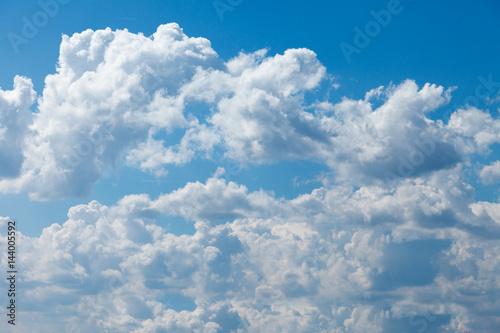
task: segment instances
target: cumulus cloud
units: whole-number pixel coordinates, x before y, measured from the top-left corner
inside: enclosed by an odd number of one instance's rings
[[[94,183],[116,164],[126,151],[134,148],[157,131],[188,127],[190,122],[183,115],[183,105],[173,97],[181,85],[193,75],[199,66],[218,67],[219,61],[208,40],[201,38],[188,38],[175,23],[159,27],[156,33],[150,38],[123,30],[88,30],[69,37],[64,35],[61,45],[57,73],[47,76],[31,131],[24,138],[24,161],[19,179],[4,181],[0,185],[4,191],[18,189],[29,192],[32,198],[42,200],[56,197],[77,196],[89,192]],[[177,163],[175,156],[167,159],[163,163]]]
[[[0,159],[3,163],[0,163],[0,177],[5,178],[10,178],[18,176],[20,171],[21,166],[24,160],[23,149],[24,138],[32,122],[32,115],[30,108],[36,98],[36,94],[33,89],[33,85],[30,79],[18,76],[14,78],[14,89],[10,91],[4,91],[0,89]]]
[[[214,151],[246,167],[289,160],[312,160],[330,167],[335,181],[287,200],[264,190],[250,191],[245,185],[223,179],[222,168],[205,181],[195,181],[151,199],[148,194],[129,194],[110,207],[95,201],[69,208],[67,220],[45,228],[40,237],[20,236],[22,289],[19,298],[23,330],[50,332],[165,332],[394,332],[417,330],[494,332],[498,325],[499,263],[500,203],[475,200],[474,188],[466,180],[474,154],[488,154],[498,139],[499,121],[487,111],[471,108],[456,110],[446,124],[428,115],[451,101],[451,89],[428,83],[419,87],[412,79],[368,91],[363,99],[319,100],[309,103],[310,95],[328,76],[312,50],[294,48],[273,56],[266,50],[240,54],[226,61],[219,58],[207,39],[187,37],[176,23],[163,25],[150,37],[121,30],[89,30],[62,38],[57,73],[46,77],[45,87],[35,108],[36,94],[28,78],[15,77],[13,91],[0,91],[0,157],[9,156],[12,163],[1,166],[0,192],[27,192],[36,201],[82,195],[110,171],[125,165],[166,177],[169,165],[182,165],[198,158],[214,158]],[[179,217],[194,225],[194,234],[170,234],[165,224],[177,222]],[[479,171],[483,183],[498,182],[497,161]],[[0,218],[0,229],[5,229],[8,218]]]
[[[187,37],[176,23],[161,26],[150,38],[123,30],[88,30],[69,37],[63,35],[57,73],[47,76],[31,131],[20,137],[24,144],[24,163],[17,162],[14,172],[22,174],[17,179],[1,181],[0,186],[4,191],[20,190],[29,192],[33,199],[42,200],[88,193],[95,182],[118,164],[123,157],[129,165],[163,176],[167,174],[167,164],[184,164],[195,157],[195,152],[209,157],[213,147],[218,144],[224,144],[230,158],[258,163],[288,157],[297,157],[306,152],[311,158],[317,149],[312,138],[319,122],[302,110],[301,91],[316,88],[326,70],[318,61],[314,52],[305,49],[289,50],[282,55],[265,58],[266,50],[250,54],[242,54],[226,63],[220,60],[207,39]],[[168,138],[175,129],[185,130],[184,134],[177,143]],[[197,117],[195,110],[185,111],[190,105],[202,101],[201,112]],[[273,124],[278,117],[282,123]],[[215,113],[210,114],[210,108],[215,108]]]
[[[334,144],[334,151],[325,158],[339,174],[339,179],[351,182],[353,178],[363,182],[375,179],[387,181],[397,178],[413,177],[431,171],[452,167],[461,160],[462,156],[441,123],[430,120],[426,114],[447,103],[450,98],[450,89],[446,90],[441,86],[426,84],[420,90],[414,81],[408,80],[397,86],[380,87],[367,93],[364,100],[353,100],[345,98],[334,106],[334,116],[322,116],[322,126],[331,133]],[[373,111],[371,99],[383,99],[383,104]]]
[[[460,109],[451,115],[447,126],[461,134],[465,138],[473,138],[474,143],[480,148],[485,149],[491,144],[500,142],[500,120],[492,117],[489,113],[473,107],[466,109]]]
[[[494,295],[498,292],[497,240],[500,236],[499,204],[474,202],[471,187],[461,181],[458,168],[454,177],[430,176],[408,180],[392,190],[371,185],[356,190],[348,187],[320,188],[290,200],[277,199],[271,194],[260,191],[250,192],[244,186],[215,177],[207,179],[205,183],[195,182],[153,199],[146,194],[125,196],[114,206],[104,206],[96,201],[70,208],[67,222],[47,227],[39,238],[22,237],[23,248],[22,275],[24,283],[19,302],[29,304],[34,315],[23,324],[32,328],[48,309],[59,319],[45,324],[58,330],[156,332],[262,332],[286,330],[296,332],[381,332],[431,327],[435,330],[466,330],[493,332],[498,318],[493,315],[500,307]],[[196,232],[191,235],[172,235],[156,222],[162,216],[162,222],[180,215],[195,224]]]
[[[88,194],[96,182],[114,169],[127,165],[163,177],[168,175],[168,166],[185,164],[196,158],[213,158],[215,149],[222,150],[225,158],[247,166],[290,160],[311,160],[328,165],[334,170],[336,180],[357,185],[398,180],[456,166],[470,154],[487,150],[490,145],[498,142],[498,122],[486,112],[477,109],[457,110],[446,125],[426,115],[449,102],[452,89],[429,84],[420,87],[412,80],[370,90],[362,101],[344,98],[339,102],[322,101],[308,102],[306,96],[327,79],[326,69],[318,60],[314,52],[307,49],[292,49],[270,57],[266,49],[240,55],[226,61],[220,59],[208,40],[186,36],[177,24],[163,25],[150,37],[123,30],[89,30],[62,38],[57,73],[47,76],[35,113],[28,112],[36,97],[29,79],[17,78],[13,92],[2,92],[2,139],[15,136],[14,144],[5,145],[10,163],[5,164],[0,189],[4,192],[28,192],[33,200],[47,200]],[[375,102],[382,105],[374,109]]]
[[[497,183],[500,182],[500,161],[496,161],[491,164],[483,167],[480,172],[479,175],[482,182],[482,183],[487,184]]]

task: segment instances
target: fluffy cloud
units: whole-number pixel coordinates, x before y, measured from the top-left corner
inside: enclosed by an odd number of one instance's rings
[[[466,109],[461,109],[451,115],[447,126],[460,133],[464,138],[473,138],[475,143],[479,148],[486,149],[491,144],[500,142],[500,120],[494,118],[488,113],[473,107]]]
[[[277,158],[296,157],[310,150],[309,158],[314,155],[316,139],[310,137],[319,122],[302,110],[300,92],[317,86],[326,71],[313,52],[305,49],[289,50],[282,55],[266,58],[263,50],[250,55],[242,54],[226,63],[219,59],[207,39],[187,37],[176,23],[161,26],[150,38],[123,30],[88,30],[69,37],[63,35],[57,73],[47,76],[30,132],[18,134],[24,149],[18,149],[19,160],[9,172],[20,177],[0,182],[3,191],[28,191],[32,199],[43,200],[89,193],[93,185],[111,169],[119,165],[122,158],[130,165],[163,176],[167,174],[167,164],[183,164],[194,158],[196,153],[204,153],[209,157],[213,147],[220,143],[226,147],[230,158],[258,163],[270,160],[270,156],[278,154]],[[271,132],[262,124],[272,124],[275,117],[286,120],[286,125],[273,125]],[[175,130],[185,132],[177,143],[170,138]],[[263,137],[276,134],[271,143],[263,141]],[[24,109],[31,105],[32,101],[21,104]],[[190,106],[200,102],[199,111]],[[207,111],[215,107],[216,111],[212,116]]]
[[[69,37],[64,35],[61,45],[57,74],[47,76],[44,88],[30,133],[26,135],[24,149],[25,160],[21,169],[21,177],[15,180],[2,182],[0,186],[5,190],[16,188],[29,192],[32,198],[40,200],[88,193],[95,182],[117,163],[127,149],[131,149],[141,142],[145,142],[150,134],[156,131],[188,126],[189,122],[183,115],[183,105],[171,97],[199,66],[217,67],[217,55],[211,48],[208,40],[201,38],[188,38],[176,24],[169,24],[158,28],[151,38],[119,30],[114,32],[109,29],[95,31],[89,30]]]
[[[449,102],[452,90],[429,83],[420,88],[411,80],[369,91],[363,100],[344,99],[334,104],[327,100],[308,103],[307,94],[317,88],[326,78],[326,70],[313,51],[305,49],[291,49],[273,56],[267,56],[267,50],[241,54],[227,61],[220,59],[206,38],[188,38],[177,24],[163,25],[150,37],[121,30],[89,30],[69,36],[63,36],[56,73],[46,77],[43,93],[39,98],[36,114],[28,112],[36,97],[28,79],[16,78],[13,92],[2,92],[0,108],[2,116],[1,138],[14,137],[13,144],[3,146],[2,154],[9,154],[11,163],[3,165],[0,187],[1,192],[28,192],[33,200],[47,200],[88,194],[96,182],[113,170],[126,164],[159,177],[167,176],[169,164],[182,165],[196,158],[213,158],[214,149],[222,150],[225,158],[246,165],[278,162],[282,160],[311,160],[328,165],[334,170],[337,181],[358,185],[414,177],[441,169],[452,168],[475,152],[488,150],[488,146],[498,141],[498,122],[487,113],[476,109],[460,110],[453,114],[447,125],[430,119],[427,114]],[[382,104],[373,109],[374,102]]]
[[[337,170],[340,179],[350,181],[354,178],[366,181],[376,179],[387,180],[417,176],[430,171],[452,167],[461,160],[462,156],[447,131],[443,130],[442,125],[427,118],[426,114],[448,102],[450,98],[450,89],[445,91],[443,87],[429,84],[419,89],[414,81],[408,80],[397,86],[381,87],[366,94],[365,100],[356,100],[345,99],[334,106],[334,116],[322,118],[323,126],[332,134],[335,145],[335,151],[328,161]],[[383,104],[373,111],[371,99],[383,99]]]
[[[481,180],[484,184],[488,184],[500,182],[500,161],[496,161],[489,165],[483,167],[480,172],[479,175]]]
[[[267,50],[241,54],[227,61],[221,60],[205,38],[188,38],[176,23],[160,26],[151,38],[123,30],[88,30],[62,39],[57,73],[48,76],[35,113],[30,112],[36,97],[30,79],[15,77],[13,91],[0,91],[0,157],[9,156],[12,163],[2,165],[0,191],[28,192],[32,199],[43,200],[85,194],[111,170],[125,165],[166,177],[169,164],[183,165],[197,158],[214,158],[214,151],[223,151],[223,157],[248,167],[287,160],[312,160],[330,167],[335,181],[286,201],[265,190],[251,191],[244,185],[222,179],[222,168],[204,182],[195,181],[152,199],[148,194],[126,195],[111,207],[95,201],[70,208],[67,221],[45,228],[40,238],[20,235],[20,275],[23,286],[19,298],[22,331],[59,332],[282,332],[398,332],[415,330],[494,332],[498,325],[499,264],[500,204],[474,200],[474,189],[466,180],[474,154],[487,154],[499,140],[499,121],[486,111],[473,108],[456,110],[446,124],[428,115],[451,101],[451,90],[428,83],[420,87],[412,80],[371,90],[361,99],[323,100],[310,103],[310,94],[326,79],[326,70],[311,49],[292,49],[270,57]],[[195,225],[194,234],[172,235],[164,223],[175,223],[181,218]],[[479,171],[484,184],[497,181],[497,161]],[[0,229],[5,230],[6,218],[0,218]]]
[[[5,178],[10,178],[18,176],[24,159],[23,150],[23,144],[24,138],[32,121],[32,115],[30,108],[35,100],[36,96],[31,80],[26,78],[16,76],[14,80],[14,89],[11,91],[4,91],[0,89],[0,159],[2,162],[0,165],[0,177]]]
[[[262,191],[250,192],[243,186],[214,177],[203,183],[193,183],[153,199],[146,195],[131,195],[123,198],[114,206],[106,207],[96,201],[70,208],[67,222],[46,228],[38,239],[22,236],[22,289],[19,303],[30,304],[33,319],[24,321],[25,328],[33,325],[72,332],[86,331],[183,332],[259,332],[288,330],[292,332],[380,332],[429,328],[442,331],[467,330],[493,332],[498,320],[493,314],[500,309],[495,297],[499,288],[498,243],[500,225],[498,204],[473,201],[472,188],[460,180],[461,169],[457,169],[449,178],[438,175],[408,180],[393,189],[365,186],[356,190],[346,187],[320,188],[290,200],[277,199]],[[191,235],[172,235],[155,222],[162,216],[162,222],[178,215],[195,223],[196,232]],[[59,318],[55,321],[42,320],[44,312],[49,311]]]

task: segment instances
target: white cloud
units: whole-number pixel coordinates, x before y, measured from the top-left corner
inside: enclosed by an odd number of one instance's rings
[[[322,127],[331,134],[334,147],[332,153],[327,152],[326,160],[336,171],[340,180],[352,182],[355,178],[359,184],[379,179],[385,181],[400,178],[412,177],[432,171],[453,166],[461,160],[461,155],[439,122],[433,121],[426,117],[427,113],[448,102],[450,91],[440,86],[426,84],[420,90],[414,81],[408,80],[398,86],[380,87],[367,93],[365,100],[353,100],[345,98],[334,106],[334,115],[330,117],[322,117]],[[375,97],[380,98],[385,97],[381,106],[373,110],[370,100]]]
[[[177,24],[161,25],[152,37],[121,30],[88,30],[70,37],[63,35],[57,73],[46,77],[43,93],[39,100],[38,112],[32,115],[24,110],[23,130],[18,133],[15,164],[8,171],[17,178],[0,180],[0,190],[4,192],[28,192],[33,200],[47,200],[88,194],[98,180],[125,163],[161,177],[168,175],[168,166],[185,164],[196,158],[211,158],[215,147],[223,148],[226,157],[245,165],[277,162],[283,160],[305,159],[327,164],[335,171],[336,179],[348,183],[363,184],[417,176],[434,171],[453,167],[467,155],[498,141],[495,136],[497,124],[487,113],[479,110],[458,110],[446,126],[427,117],[428,113],[449,102],[451,90],[430,83],[419,88],[414,81],[408,80],[396,86],[380,87],[368,92],[363,100],[344,99],[336,104],[326,101],[307,104],[305,95],[319,86],[327,77],[325,68],[318,60],[314,52],[306,49],[291,49],[274,56],[267,56],[267,49],[248,54],[242,53],[226,62],[220,59],[206,38],[188,38]],[[35,96],[29,82],[18,77],[18,94],[24,91],[22,107],[27,111]],[[373,110],[373,99],[382,99],[382,105]],[[25,128],[32,118],[33,123],[29,131]],[[467,117],[482,120],[470,122]]]
[[[310,138],[320,122],[302,110],[300,92],[316,87],[326,72],[312,51],[304,49],[288,50],[282,55],[265,58],[265,50],[251,54],[242,54],[226,63],[220,60],[207,39],[186,37],[176,23],[159,27],[157,32],[150,38],[123,30],[88,30],[70,37],[63,35],[57,73],[46,77],[45,85],[31,131],[24,138],[24,163],[20,169],[20,162],[15,171],[22,174],[16,179],[1,181],[0,188],[4,191],[28,191],[32,199],[44,200],[88,193],[96,181],[118,165],[124,156],[130,165],[163,176],[167,174],[166,165],[187,163],[199,153],[209,157],[214,146],[223,142],[230,158],[257,163],[290,157],[296,158],[305,153],[310,157],[314,156],[316,138]],[[168,143],[160,137],[165,133],[167,137],[176,129],[185,130],[183,138],[177,143]],[[191,102],[201,101],[206,104],[198,117],[186,109]],[[207,112],[212,107],[217,111],[210,116]]]
[[[24,138],[32,121],[32,114],[30,109],[36,98],[36,94],[33,89],[33,85],[30,79],[18,76],[14,78],[14,89],[10,91],[5,91],[0,89],[0,161],[0,177],[11,178],[19,175],[19,171],[24,159],[23,152],[24,145],[23,144]]]
[[[483,184],[490,184],[500,182],[500,161],[496,161],[488,165],[483,167],[480,172],[479,175],[481,180]]]
[[[466,109],[460,109],[451,115],[447,126],[460,134],[466,138],[473,138],[475,143],[480,149],[484,150],[491,144],[500,142],[500,120],[494,118],[488,113],[473,107]]]
[[[21,311],[23,330],[54,332],[75,327],[85,333],[112,330],[132,332],[277,332],[372,332],[399,331],[432,326],[434,330],[494,331],[498,324],[499,252],[500,212],[498,203],[474,201],[474,188],[465,181],[471,155],[488,152],[492,144],[498,143],[499,122],[486,111],[471,108],[453,113],[447,125],[427,115],[450,101],[451,89],[427,83],[421,88],[412,80],[368,91],[362,100],[343,98],[340,102],[316,101],[309,106],[307,97],[328,75],[312,50],[294,49],[269,57],[266,49],[222,61],[205,38],[188,38],[176,24],[162,25],[151,38],[125,31],[97,30],[63,37],[57,74],[49,75],[35,114],[29,111],[36,97],[29,79],[16,77],[13,91],[0,91],[0,142],[12,138],[0,153],[12,155],[14,163],[1,171],[0,191],[28,192],[33,199],[41,200],[86,194],[110,170],[126,164],[160,176],[167,176],[169,164],[181,165],[197,158],[211,158],[215,149],[222,150],[227,158],[248,166],[290,160],[313,160],[330,166],[336,181],[287,201],[263,190],[251,191],[244,185],[224,180],[221,167],[205,182],[196,181],[152,199],[148,194],[127,195],[109,208],[96,201],[70,208],[66,222],[45,228],[40,238],[20,235],[22,287],[19,302],[29,307]],[[165,221],[173,223],[178,216],[194,224],[196,231],[191,235],[172,235],[161,226]],[[496,180],[497,162],[483,168],[479,175],[485,184]],[[0,229],[5,230],[6,218],[0,218]]]
[[[217,67],[219,61],[208,40],[201,38],[188,38],[175,23],[159,27],[157,32],[150,38],[121,29],[114,32],[109,29],[95,31],[89,30],[69,37],[64,35],[56,74],[47,76],[46,83],[30,133],[26,135],[24,152],[25,160],[21,169],[21,176],[14,180],[1,182],[0,186],[4,192],[15,191],[27,191],[33,199],[41,200],[89,193],[94,183],[110,169],[115,167],[125,152],[146,141],[150,133],[181,127],[186,127],[190,124],[183,114],[184,103],[175,100],[176,91],[195,73],[197,66]],[[178,157],[165,158],[164,163],[178,163]]]
[[[204,183],[188,183],[184,187],[153,199],[144,194],[126,196],[114,206],[106,207],[95,201],[70,208],[66,222],[62,226],[55,224],[45,229],[39,239],[22,236],[23,258],[20,269],[24,282],[19,302],[29,302],[34,315],[25,324],[30,328],[47,310],[57,315],[60,331],[66,318],[84,331],[114,330],[144,332],[173,331],[184,332],[275,331],[284,330],[302,332],[316,331],[343,332],[390,331],[392,326],[410,329],[417,319],[426,321],[429,326],[465,327],[470,330],[491,330],[497,324],[488,310],[499,308],[493,296],[498,288],[497,240],[500,235],[498,204],[473,202],[470,186],[462,182],[457,168],[455,177],[432,176],[406,181],[393,190],[374,186],[365,186],[356,190],[345,187],[320,188],[291,200],[278,200],[271,194],[260,191],[250,192],[243,186],[217,178],[210,178]],[[181,216],[195,223],[196,231],[193,235],[172,235],[154,222],[160,217]],[[453,320],[426,320],[427,310],[434,316],[452,316]],[[447,289],[454,293],[447,298],[439,296]],[[464,296],[473,290],[476,296]]]

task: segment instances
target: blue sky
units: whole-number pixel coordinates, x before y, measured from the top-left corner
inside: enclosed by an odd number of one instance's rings
[[[360,98],[370,89],[393,82],[397,83],[411,77],[419,84],[430,82],[448,87],[456,86],[451,103],[430,115],[431,118],[442,118],[446,120],[454,106],[463,106],[481,83],[477,77],[492,75],[494,81],[500,74],[500,66],[496,58],[499,51],[498,37],[500,5],[494,1],[484,1],[474,4],[460,3],[450,4],[427,1],[400,1],[399,14],[392,14],[389,25],[381,30],[359,54],[353,54],[349,64],[338,44],[345,42],[354,46],[355,26],[365,29],[367,23],[374,20],[371,11],[378,12],[387,8],[388,2],[353,1],[349,3],[325,1],[312,5],[302,1],[290,1],[285,4],[256,1],[243,1],[231,11],[221,11],[222,21],[213,2],[181,1],[107,1],[70,2],[61,5],[58,13],[26,44],[19,45],[19,53],[15,52],[8,38],[1,39],[0,62],[7,65],[0,67],[0,88],[10,89],[14,75],[24,75],[33,79],[35,92],[42,94],[45,76],[54,72],[58,57],[61,34],[69,35],[89,29],[125,29],[151,35],[161,23],[178,22],[188,36],[201,36],[209,39],[222,59],[230,59],[241,51],[252,52],[262,48],[269,48],[271,54],[281,53],[288,48],[306,47],[314,51],[320,60],[341,86],[331,93],[331,101],[338,101],[341,97]],[[38,204],[29,201],[26,195],[13,196],[9,194],[2,198],[1,207],[15,207],[16,217],[25,222],[25,234],[36,236],[40,234],[43,228],[66,216],[68,206],[88,201],[90,197]],[[37,1],[25,1],[22,5],[7,1],[2,3],[2,34],[6,36],[11,32],[20,34],[23,26],[22,17],[31,18],[42,9]],[[126,192],[143,191],[154,194],[173,188],[144,183],[146,175],[140,174],[126,178],[119,186],[127,186]],[[96,190],[93,195],[101,200],[115,200],[124,192],[113,190],[113,179],[104,179],[99,187],[107,194],[102,195]],[[276,173],[280,167],[268,170],[251,170],[254,180],[248,184],[252,188],[266,187],[269,183],[265,175]],[[273,185],[273,190],[283,196],[300,193],[289,186],[289,179],[282,179],[280,183]],[[198,167],[195,175],[182,180],[205,179],[211,172]],[[495,188],[480,188],[479,198],[490,199]],[[25,210],[26,205],[40,205],[36,208]],[[316,165],[310,165],[315,169],[322,169]]]
[[[500,125],[499,2],[493,1],[447,3],[423,0],[279,2],[239,0],[127,1],[25,0],[0,2],[0,160],[0,221],[15,219],[27,245],[23,260],[25,288],[20,301],[34,298],[19,329],[68,330],[68,322],[84,330],[211,332],[260,331],[269,326],[271,331],[392,332],[495,332],[500,325],[498,300],[498,244],[500,216]],[[96,313],[80,310],[98,294],[99,284],[118,275],[123,286],[105,289],[110,308],[96,327],[87,319]],[[145,286],[141,295],[129,293],[127,286],[138,281]],[[30,36],[26,36],[26,25],[46,18]],[[456,296],[452,301],[435,295],[450,287]],[[42,302],[49,302],[50,314],[59,316],[51,323]],[[141,305],[134,313],[128,303],[132,297]],[[42,265],[54,266],[54,273],[44,273]],[[57,253],[52,259],[36,253]],[[443,306],[428,308],[433,299]],[[68,162],[68,156],[77,156],[77,163]],[[474,292],[475,298],[466,300],[464,295]],[[276,248],[269,259],[263,255]],[[328,283],[338,281],[339,288]]]

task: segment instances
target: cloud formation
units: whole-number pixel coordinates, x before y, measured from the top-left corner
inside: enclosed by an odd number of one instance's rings
[[[32,122],[32,114],[30,108],[36,98],[36,94],[33,89],[33,85],[30,79],[18,76],[14,78],[14,89],[10,91],[4,91],[0,89],[0,159],[2,162],[0,165],[0,178],[13,178],[19,176],[21,167],[24,160],[23,149],[23,142],[26,134]]]
[[[500,182],[500,161],[496,161],[488,165],[483,167],[479,174],[481,181],[485,184],[489,184],[496,183]]]
[[[285,331],[296,332],[381,332],[428,328],[440,331],[472,331],[493,332],[497,325],[499,305],[497,300],[499,267],[497,258],[500,224],[499,203],[472,202],[471,187],[456,177],[445,178],[438,175],[406,181],[391,191],[374,185],[354,189],[346,187],[320,188],[290,200],[279,200],[263,192],[250,192],[243,186],[217,178],[210,178],[204,183],[189,183],[175,191],[152,199],[145,195],[127,195],[114,206],[108,207],[95,201],[70,208],[67,222],[46,228],[39,238],[22,237],[23,249],[22,269],[24,282],[19,304],[28,304],[34,315],[23,323],[57,330],[155,332],[246,332]],[[173,235],[155,221],[166,221],[179,216],[193,222],[197,231],[191,235]],[[66,318],[70,321],[41,319],[48,310],[58,318]]]
[[[310,160],[330,167],[333,181],[288,200],[263,190],[251,191],[244,185],[223,179],[224,170],[220,167],[211,178],[188,183],[175,190],[152,198],[147,194],[129,194],[110,207],[95,201],[69,208],[68,219],[44,229],[40,237],[21,236],[22,314],[21,330],[43,332],[280,332],[402,332],[411,330],[449,332],[495,332],[498,326],[500,203],[477,201],[468,177],[473,156],[487,156],[500,140],[498,117],[473,107],[458,109],[446,123],[428,115],[450,102],[452,89],[427,83],[420,87],[412,79],[367,91],[363,99],[311,100],[310,96],[329,76],[311,49],[292,49],[270,57],[267,50],[240,54],[226,61],[219,58],[207,39],[187,37],[177,24],[162,25],[150,38],[124,30],[88,30],[62,39],[57,73],[47,76],[42,96],[37,97],[29,78],[15,77],[13,91],[0,91],[0,158],[10,157],[0,170],[0,192],[27,192],[34,201],[87,195],[98,180],[124,165],[165,178],[169,165],[182,165],[197,159],[213,159],[216,151],[222,151],[224,158],[248,167],[285,161]],[[483,184],[498,182],[498,162],[476,169]],[[166,230],[181,217],[194,225],[194,234],[173,235]],[[0,218],[0,229],[5,229],[6,218]]]
[[[150,37],[123,30],[89,30],[69,36],[63,36],[56,74],[46,76],[44,89],[33,114],[28,111],[36,98],[29,79],[16,78],[14,91],[2,92],[2,139],[15,130],[13,144],[5,145],[11,163],[3,165],[0,192],[28,192],[34,201],[88,195],[96,182],[113,170],[126,165],[163,177],[168,175],[168,166],[185,164],[196,158],[213,158],[214,149],[223,150],[224,157],[246,166],[250,165],[274,163],[284,160],[310,160],[330,166],[335,173],[337,181],[359,185],[417,176],[445,168],[452,168],[468,156],[498,142],[498,121],[486,112],[474,108],[456,111],[447,125],[431,119],[426,115],[449,102],[453,90],[427,83],[421,88],[412,80],[371,90],[363,100],[344,99],[335,103],[328,101],[307,102],[307,95],[327,79],[326,69],[318,60],[314,52],[306,49],[292,49],[270,57],[267,50],[241,54],[227,61],[221,60],[206,39],[187,37],[176,23],[163,25]]]

